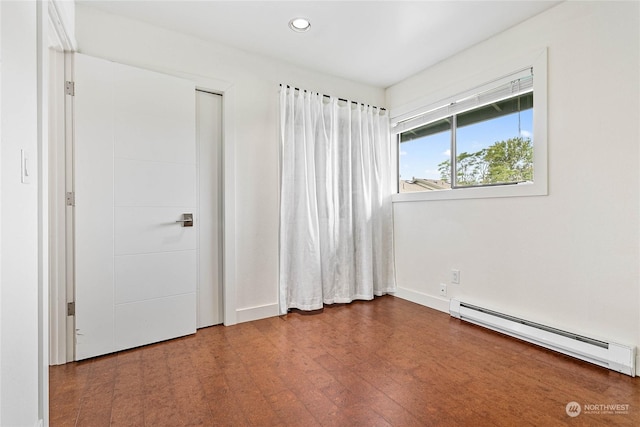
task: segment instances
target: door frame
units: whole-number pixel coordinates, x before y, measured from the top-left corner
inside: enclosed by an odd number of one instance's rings
[[[48,150],[57,152],[61,150],[66,153],[65,158],[57,160],[57,167],[50,169],[50,182],[63,181],[66,185],[49,188],[52,209],[66,219],[63,223],[59,222],[51,227],[51,247],[61,249],[51,251],[49,258],[56,261],[49,266],[51,312],[49,353],[51,365],[63,364],[75,360],[75,318],[66,315],[66,303],[74,301],[74,241],[73,208],[66,206],[66,192],[73,192],[73,137],[73,97],[61,91],[53,95],[64,97],[65,112],[57,112],[52,119],[65,130],[63,140],[57,138],[50,141]],[[125,64],[189,80],[194,83],[195,89],[222,95],[222,172],[223,202],[222,265],[223,323],[226,326],[237,324],[236,305],[235,187],[235,88],[232,83],[174,70],[144,67],[137,64]],[[64,63],[65,80],[73,80],[73,52],[66,52]],[[57,264],[66,266],[64,274],[54,268]]]

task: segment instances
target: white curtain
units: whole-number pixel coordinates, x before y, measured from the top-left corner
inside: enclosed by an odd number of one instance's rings
[[[368,300],[395,290],[393,259],[391,194],[392,190],[391,151],[388,116],[384,110],[343,101],[315,93],[287,88],[283,84],[280,95],[281,129],[280,278],[280,310],[283,315],[289,309],[313,310],[322,308],[323,304],[346,303],[358,299]]]

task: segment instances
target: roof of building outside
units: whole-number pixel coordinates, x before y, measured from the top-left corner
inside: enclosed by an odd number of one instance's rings
[[[400,180],[399,191],[400,193],[413,192],[426,191],[441,190],[450,189],[451,187],[449,183],[445,181],[432,179],[413,178],[410,180]]]

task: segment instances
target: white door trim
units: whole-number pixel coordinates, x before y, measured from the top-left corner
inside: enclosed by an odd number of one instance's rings
[[[66,232],[65,227],[59,228],[60,221],[53,222],[51,218],[60,218],[60,200],[56,198],[57,179],[63,180],[62,188],[64,188],[65,171],[64,163],[55,158],[55,165],[50,158],[52,151],[60,152],[60,143],[64,154],[65,122],[64,93],[56,87],[50,86],[50,78],[62,79],[65,73],[65,55],[61,52],[75,50],[75,36],[72,24],[61,16],[58,6],[59,0],[49,0],[37,3],[37,27],[39,31],[37,51],[38,58],[39,122],[38,154],[39,200],[38,214],[39,220],[38,250],[39,254],[39,283],[38,287],[39,313],[39,338],[38,353],[39,363],[38,386],[38,418],[37,425],[49,425],[49,364],[63,363],[64,358],[70,358],[66,353],[66,334],[68,318],[59,312],[59,298],[66,298],[65,279],[58,272],[65,269],[64,237]],[[62,218],[64,222],[64,206],[62,206]],[[62,254],[58,251],[62,240]],[[50,56],[55,59],[55,65],[50,60]],[[49,48],[57,50],[53,55]],[[55,137],[51,134],[49,130],[53,130]]]
[[[49,141],[49,179],[48,188],[51,219],[49,230],[49,297],[50,341],[48,351],[50,365],[63,364],[74,360],[74,318],[67,315],[67,302],[74,301],[73,270],[73,208],[65,204],[65,192],[73,192],[73,149],[73,97],[67,96],[62,88],[64,80],[72,80],[73,54],[65,51],[63,60],[62,69],[50,70],[59,81],[58,90],[50,92],[53,98],[49,105],[56,105],[51,113],[50,125],[56,132]]]
[[[50,322],[50,333],[51,337],[49,349],[50,364],[66,363],[66,338],[64,333],[57,333],[66,329],[66,269],[65,206],[64,202],[65,184],[64,180],[65,174],[65,118],[64,95],[61,84],[56,85],[52,84],[50,88],[49,111],[49,176],[48,189],[49,199],[49,282],[51,298],[49,302]],[[59,82],[64,81],[64,65],[65,57],[64,53],[57,50],[49,51],[51,60],[49,73],[53,82]]]
[[[43,25],[47,27],[43,34],[42,48],[47,67],[43,72],[43,79],[55,78],[59,85],[53,85],[47,94],[53,99],[47,99],[45,107],[49,118],[48,127],[47,155],[42,160],[42,164],[48,166],[47,170],[42,170],[42,176],[47,178],[42,185],[48,200],[47,204],[50,216],[47,243],[49,250],[48,256],[49,264],[46,271],[41,273],[48,278],[48,286],[42,291],[48,294],[48,329],[49,337],[42,350],[48,356],[47,365],[62,364],[73,360],[73,317],[66,317],[66,300],[73,300],[73,288],[68,296],[68,276],[69,266],[67,259],[69,255],[67,229],[70,222],[66,215],[65,192],[68,187],[65,165],[68,161],[65,139],[71,141],[71,109],[62,89],[64,80],[68,80],[70,73],[70,53],[76,49],[75,37],[72,24],[60,12],[59,0],[47,0],[42,6],[47,9],[43,13]],[[49,64],[49,48],[55,50],[56,64]]]
[[[209,78],[202,76],[169,69],[158,68],[152,71],[159,72],[191,80],[199,90],[221,94],[223,98],[222,102],[223,150],[223,234],[222,238],[223,258],[223,297],[224,325],[229,326],[237,323],[236,276],[236,255],[235,232],[236,226],[235,221],[236,217],[235,192],[236,175],[235,164],[235,110],[236,90],[234,85],[227,81]]]
[[[223,241],[222,245],[223,253],[223,297],[224,325],[229,326],[237,323],[236,279],[235,210],[235,184],[236,180],[235,161],[235,101],[236,93],[234,85],[228,82],[170,70],[155,70],[194,81],[197,90],[222,94],[223,158]]]

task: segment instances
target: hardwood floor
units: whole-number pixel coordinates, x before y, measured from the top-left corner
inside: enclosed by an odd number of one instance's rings
[[[371,301],[328,307],[318,314],[304,314],[300,312],[229,327],[218,326],[199,330],[195,335],[77,363],[50,367],[50,426],[180,426],[187,425],[272,426],[553,426],[557,425],[640,426],[640,380],[551,352],[451,318],[447,315],[388,295]],[[572,418],[567,415],[566,405],[573,400],[581,405],[582,413]],[[627,413],[609,413],[598,405],[628,405]]]

